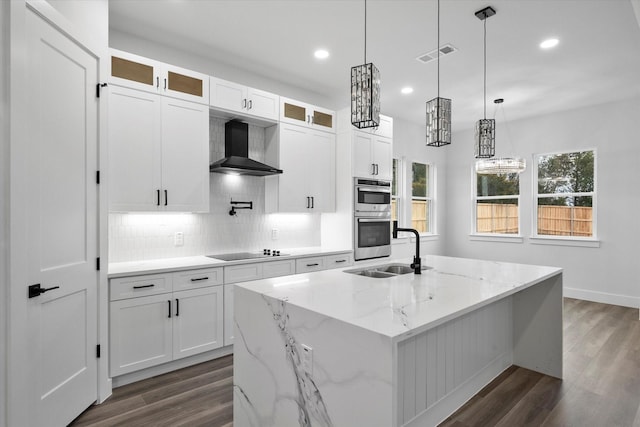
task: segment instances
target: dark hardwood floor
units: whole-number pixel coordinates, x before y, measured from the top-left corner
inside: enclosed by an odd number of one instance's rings
[[[640,427],[640,324],[638,310],[565,298],[564,305],[564,381],[521,368],[512,366],[482,390],[441,425],[448,427],[491,426],[534,426],[607,427],[611,426]],[[232,355],[115,389],[112,396],[104,403],[90,408],[70,425],[75,426],[232,426]]]

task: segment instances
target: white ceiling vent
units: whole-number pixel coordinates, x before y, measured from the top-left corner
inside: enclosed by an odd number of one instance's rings
[[[434,48],[434,50],[421,55],[416,58],[419,62],[426,63],[437,59],[438,55],[438,50]],[[452,45],[450,44],[445,44],[440,47],[440,56],[442,57],[453,53],[459,50]]]

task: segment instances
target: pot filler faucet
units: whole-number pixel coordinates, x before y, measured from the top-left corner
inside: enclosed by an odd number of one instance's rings
[[[416,247],[413,263],[409,266],[414,269],[414,274],[421,274],[420,244],[419,232],[417,230],[410,228],[398,228],[398,221],[394,219],[393,224],[393,238],[398,238],[398,232],[411,232],[415,234],[416,238]]]

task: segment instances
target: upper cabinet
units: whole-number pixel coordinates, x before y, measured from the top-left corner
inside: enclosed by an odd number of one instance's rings
[[[379,136],[373,133],[369,133],[360,131],[353,131],[352,147],[353,169],[353,177],[372,178],[386,180],[392,180],[392,142],[391,138]]]
[[[110,83],[115,84],[199,103],[209,104],[209,76],[193,71],[114,49],[110,49]]]
[[[251,116],[277,121],[279,117],[280,100],[278,95],[231,82],[210,76],[210,107],[217,109],[240,113],[244,115]]]
[[[160,211],[205,212],[209,210],[209,178],[208,155],[209,115],[208,106],[123,87],[113,86],[109,88],[108,106],[109,168],[107,177],[109,181],[109,205],[111,211]]]
[[[333,111],[283,97],[280,97],[280,121],[293,124],[314,128],[326,131],[335,132],[336,123],[335,116],[335,112]]]

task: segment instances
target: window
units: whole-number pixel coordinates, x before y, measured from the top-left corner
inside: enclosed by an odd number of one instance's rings
[[[421,233],[432,233],[431,215],[433,204],[430,176],[430,165],[421,163],[413,163],[412,164],[412,188],[411,211],[411,219],[412,227]]]
[[[508,234],[510,235],[519,234],[519,174],[490,175],[476,174],[475,234]]]
[[[536,174],[535,199],[537,208],[536,223],[536,236],[558,236],[590,238],[596,237],[594,211],[596,197],[595,188],[595,150],[581,151],[539,155],[535,156]]]
[[[391,210],[391,214],[392,220],[398,220],[399,214],[399,205],[400,199],[398,189],[399,181],[400,164],[401,164],[399,159],[394,158],[392,162],[392,183]]]

